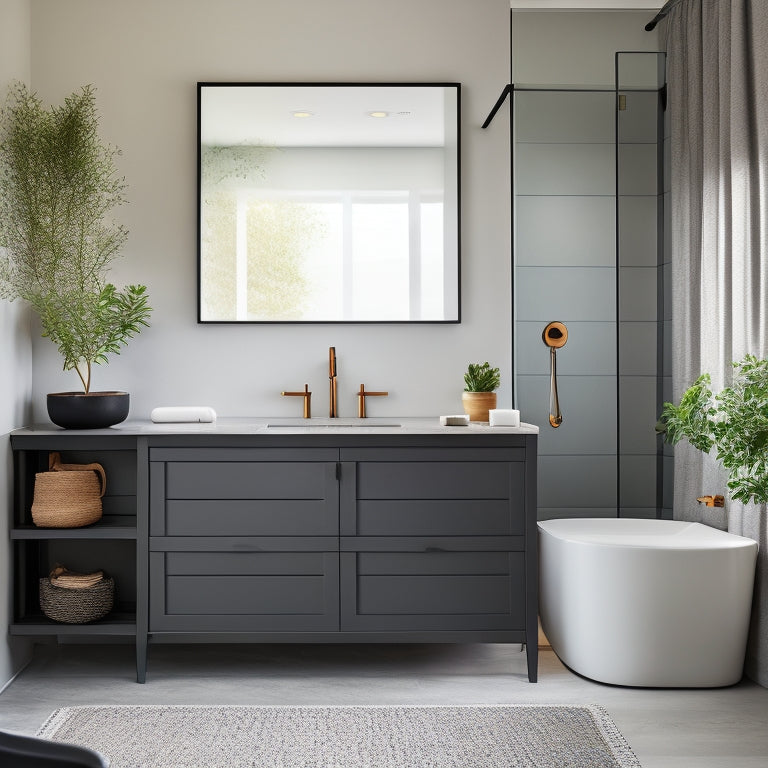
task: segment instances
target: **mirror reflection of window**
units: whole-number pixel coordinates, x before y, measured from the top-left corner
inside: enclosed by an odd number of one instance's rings
[[[215,218],[233,230],[220,238],[235,254],[233,272],[226,277],[235,304],[228,309],[226,297],[215,311],[237,320],[308,319],[321,317],[334,322],[352,316],[361,321],[398,321],[440,316],[443,305],[442,276],[442,204],[434,203],[410,204],[408,192],[385,195],[347,193],[343,194],[296,195],[296,201],[242,195],[221,200]],[[227,288],[221,277],[209,277],[210,283],[218,282],[217,296],[226,296]],[[339,202],[320,202],[335,197]],[[410,286],[410,292],[401,290],[402,285]],[[234,210],[228,214],[225,206],[233,206]]]
[[[200,321],[262,322],[458,321],[458,87],[425,87],[431,99],[439,95],[439,126],[429,128],[425,137],[408,136],[411,109],[395,126],[402,136],[387,147],[378,128],[375,141],[364,137],[341,147],[342,137],[316,134],[281,140],[257,114],[263,92],[275,96],[269,86],[254,87],[259,98],[242,102],[240,86],[200,85]],[[318,114],[315,110],[305,109],[301,128]],[[422,97],[413,89],[398,87],[416,102]],[[376,86],[352,89],[376,94],[381,99]],[[219,100],[219,117],[212,120],[209,115]],[[358,108],[359,121],[375,122]],[[249,113],[246,132],[240,110]],[[339,89],[304,87],[305,92]]]

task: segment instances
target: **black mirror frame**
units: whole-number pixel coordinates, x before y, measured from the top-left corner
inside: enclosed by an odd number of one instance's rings
[[[461,83],[457,82],[307,82],[267,81],[198,81],[196,85],[197,97],[197,145],[196,149],[197,163],[196,227],[197,273],[197,323],[208,325],[224,324],[229,325],[280,325],[311,324],[328,325],[439,324],[460,324],[462,313],[462,222],[461,169],[462,142],[461,123]],[[456,88],[456,117],[457,145],[456,168],[456,246],[457,276],[456,319],[431,320],[202,320],[202,166],[201,159],[202,89],[208,87],[244,87],[248,86],[301,87],[439,87]]]

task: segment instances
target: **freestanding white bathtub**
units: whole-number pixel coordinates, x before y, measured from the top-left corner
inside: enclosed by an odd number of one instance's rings
[[[651,687],[720,687],[737,683],[742,676],[752,596],[757,549],[756,541],[699,524],[679,521],[617,518],[603,519],[556,519],[539,523],[540,587],[540,615],[543,629],[555,653],[572,670],[592,680],[619,685]]]

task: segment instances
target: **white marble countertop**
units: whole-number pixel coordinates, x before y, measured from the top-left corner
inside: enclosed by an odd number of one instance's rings
[[[285,434],[303,435],[312,434],[389,434],[396,435],[419,434],[457,434],[461,435],[478,434],[539,434],[538,426],[523,423],[518,427],[491,426],[486,422],[471,422],[466,426],[441,426],[439,416],[429,417],[356,418],[352,417],[327,418],[317,417],[309,419],[284,417],[221,417],[214,422],[188,423],[184,422],[154,423],[148,420],[138,420],[126,421],[104,430],[62,430],[52,425],[41,424],[16,430],[17,433],[95,434],[112,433],[131,435],[205,434],[209,435],[248,434],[274,435]]]

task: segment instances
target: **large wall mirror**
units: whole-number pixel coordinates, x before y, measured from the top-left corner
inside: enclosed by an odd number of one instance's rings
[[[199,187],[199,322],[460,322],[459,195],[459,84],[260,84],[198,83]]]

